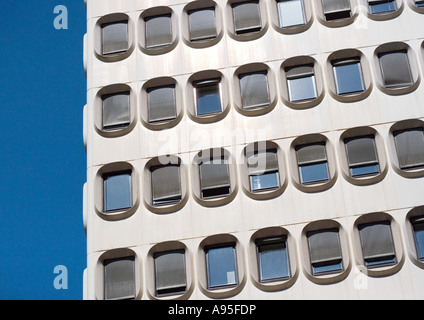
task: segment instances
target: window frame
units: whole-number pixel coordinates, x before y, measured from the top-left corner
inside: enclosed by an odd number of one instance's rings
[[[413,79],[410,62],[409,61],[407,53],[407,50],[398,50],[390,52],[385,52],[378,54],[378,58],[380,63],[380,68],[383,80],[384,85],[386,89],[399,89],[412,86],[414,82]],[[395,84],[387,84],[387,81],[385,75],[385,68],[381,58],[388,55],[395,55],[393,54],[399,55],[397,54],[402,54],[402,58],[403,56],[407,65],[407,70],[406,70],[411,81],[407,82],[403,82]]]
[[[190,42],[194,42],[209,41],[218,37],[217,18],[216,10],[216,6],[207,6],[202,8],[192,9],[187,11],[188,24],[189,32],[188,31],[189,36],[189,40]],[[207,34],[195,37],[192,36],[193,28],[192,22],[191,18],[193,13],[197,13],[203,11],[211,11],[209,10],[213,10],[213,25],[214,33],[212,34]]]
[[[386,144],[378,130],[372,127],[357,127],[345,130],[339,137],[339,146],[341,159],[341,168],[343,176],[347,181],[354,185],[363,186],[378,183],[384,179],[388,171],[388,161],[385,150]],[[348,153],[347,151],[346,140],[359,139],[363,137],[373,137],[376,155],[378,162],[379,170],[379,174],[372,174],[356,176],[351,176],[351,171]]]
[[[361,61],[360,57],[356,58],[335,60],[332,61],[334,81],[335,81],[337,95],[342,96],[354,95],[363,93],[366,89],[364,78]],[[355,75],[355,79],[358,75],[359,77],[356,82],[360,82],[360,87],[362,88],[357,88],[345,90],[341,90],[340,86],[340,82],[342,79],[337,71],[341,68],[344,68],[348,66],[352,66],[356,64],[358,73]]]
[[[335,155],[333,145],[326,135],[320,134],[308,134],[295,138],[290,145],[290,166],[292,181],[293,185],[298,189],[303,192],[311,193],[320,192],[330,189],[334,185],[337,180],[338,174],[337,176]],[[328,180],[315,183],[302,184],[300,176],[298,161],[298,156],[297,152],[300,147],[310,145],[324,145],[327,162]]]
[[[131,115],[131,98],[130,100],[131,92],[129,91],[125,91],[123,92],[119,92],[107,94],[105,94],[101,96],[102,104],[102,130],[105,131],[114,131],[123,129],[129,126],[131,123],[132,116]],[[113,124],[106,124],[105,126],[105,108],[109,106],[106,104],[105,106],[106,101],[107,101],[112,98],[118,96],[126,96],[125,101],[127,104],[125,107],[128,119],[124,121],[119,122],[115,121],[117,123]],[[113,107],[117,107],[110,104],[109,108]]]
[[[192,191],[196,202],[202,206],[207,207],[212,207],[221,206],[230,203],[235,197],[238,190],[237,181],[233,157],[229,151],[223,148],[212,148],[203,150],[197,153],[193,158],[191,166],[191,175]],[[226,182],[228,182],[228,187],[227,184],[217,186],[225,188],[224,191],[228,190],[229,194],[219,194],[208,197],[202,197],[202,188],[205,184],[202,185],[201,178],[201,171],[200,164],[204,161],[210,162],[210,161],[216,159],[221,163],[226,164],[227,173]]]
[[[325,183],[330,181],[330,174],[328,166],[328,160],[326,148],[326,142],[317,142],[308,144],[298,145],[295,147],[299,178],[300,180],[300,184],[305,186],[309,185],[313,185]],[[299,163],[298,152],[303,148],[311,147],[315,145],[321,145],[324,151],[325,159],[320,159],[310,160],[305,163]],[[307,167],[315,166],[325,164],[326,178],[322,179],[317,179],[309,181],[305,181],[302,172],[302,168]]]
[[[252,153],[251,152],[246,154],[246,158],[248,165],[249,180],[250,188],[250,192],[254,193],[263,192],[279,189],[281,185],[280,179],[277,149],[268,149],[264,150],[257,150]],[[255,157],[258,159],[257,163],[259,162],[259,158],[258,158],[259,154],[265,154],[265,162],[268,158],[268,154],[272,154],[275,158],[275,167],[268,169],[268,163],[266,163],[264,168],[263,173],[259,174],[250,171],[249,160],[251,157]],[[252,177],[259,176],[267,175],[272,174],[276,176],[277,185],[270,187],[263,188],[259,188],[255,189],[252,184]]]
[[[236,248],[236,243],[225,243],[223,244],[218,244],[206,246],[204,247],[206,262],[206,266],[207,290],[218,290],[228,288],[238,287],[240,283],[238,271],[238,262]],[[230,271],[234,273],[234,283],[228,283],[228,271],[227,274],[227,284],[216,284],[212,285],[211,282],[210,267],[211,259],[209,258],[209,254],[210,250],[228,249],[232,247],[233,260],[232,264],[234,264],[234,271]]]
[[[135,260],[136,260],[134,256],[129,256],[127,257],[123,257],[107,259],[103,260],[103,275],[104,293],[103,291],[104,300],[126,300],[135,299],[136,297],[136,269]],[[132,267],[130,272],[132,273],[133,285],[133,291],[131,294],[124,296],[120,297],[116,297],[109,299],[107,295],[107,286],[108,282],[107,275],[107,267],[109,264],[113,264],[116,262],[121,261],[125,261],[123,260],[128,260],[132,261],[131,267]]]
[[[398,145],[399,143],[397,138],[400,134],[404,134],[415,131],[419,131],[422,133],[423,143],[424,146],[424,128],[420,127],[415,127],[417,128],[412,128],[401,130],[399,130],[393,131],[393,134],[397,159],[399,166],[400,170],[405,171],[412,171],[423,170],[424,168],[424,162],[420,163],[404,165],[402,165],[399,159],[401,158],[399,152],[400,151]]]
[[[383,221],[378,221],[361,224],[358,225],[359,234],[361,242],[362,254],[363,261],[364,265],[367,269],[371,269],[384,267],[396,265],[398,262],[396,255],[396,252],[394,242],[393,234],[391,228],[391,223],[388,219]],[[381,253],[375,257],[368,257],[364,256],[364,245],[368,244],[363,242],[365,241],[362,230],[365,228],[371,228],[378,225],[387,225],[389,232],[387,235],[389,236],[390,246],[393,252],[394,253]]]
[[[359,178],[363,177],[379,175],[381,172],[380,163],[377,150],[377,146],[375,140],[375,135],[370,134],[368,135],[358,136],[344,139],[345,150],[346,152],[349,169],[350,175],[353,178]],[[349,147],[348,143],[352,141],[359,140],[361,139],[368,139],[372,141],[373,151],[374,155],[374,159],[357,163],[351,163]],[[372,167],[372,166],[376,167],[376,171],[356,174],[354,174],[352,170],[356,168]]]
[[[213,165],[213,162],[217,160],[218,157],[212,157],[208,159],[202,159],[199,163],[198,168],[199,166],[200,191],[201,199],[204,200],[226,197],[231,194],[231,187],[230,170],[228,161],[228,157],[222,155],[220,158],[220,162],[225,162],[217,165],[225,165],[226,177],[226,181],[225,185],[216,185],[213,187],[209,187],[211,186],[206,187],[203,185],[207,181],[204,181],[205,177],[204,176],[205,172],[202,169],[202,165]],[[207,191],[207,195],[205,195],[205,191]],[[221,193],[221,191],[229,191],[225,192]]]
[[[165,165],[150,166],[151,179],[152,201],[152,205],[155,207],[159,207],[173,205],[180,203],[183,199],[182,181],[180,164],[169,164]],[[160,170],[169,167],[173,167],[177,168],[178,172],[177,174],[178,178],[179,190],[178,189],[179,194],[175,195],[168,195],[168,197],[161,200],[155,200],[155,180],[153,177],[153,172],[157,170]]]
[[[163,6],[159,6],[157,7],[152,7],[142,12],[139,18],[138,28],[138,32],[140,36],[138,41],[139,49],[144,53],[148,55],[158,55],[167,53],[171,51],[175,48],[178,43],[178,31],[176,19],[175,14],[171,7]],[[164,41],[160,43],[149,43],[149,31],[150,27],[153,22],[148,21],[154,21],[154,19],[160,19],[167,18],[169,19],[169,33]],[[168,29],[168,22],[166,26]]]
[[[162,14],[149,16],[144,18],[145,28],[145,32],[144,36],[145,36],[146,49],[154,50],[155,49],[170,46],[172,43],[172,36],[173,32],[172,23],[172,18],[171,13],[164,13]],[[168,24],[168,22],[166,26],[166,31],[170,33],[166,35],[167,39],[162,42],[154,41],[150,38],[154,37],[149,30],[150,30],[152,22],[150,21],[153,21],[157,19],[165,19],[166,17],[166,21],[169,21],[169,25]],[[168,29],[168,25],[169,27],[169,31]],[[148,43],[151,42],[153,43]]]
[[[337,10],[330,10],[326,11],[326,4],[330,6],[331,2],[336,2],[333,0],[321,0],[321,3],[325,20],[328,22],[336,21],[341,20],[348,19],[352,17],[352,6],[349,0],[343,0],[347,3],[349,3],[349,9],[345,8]]]
[[[276,0],[277,8],[277,12],[279,25],[278,26],[283,29],[288,28],[293,28],[303,26],[307,24],[307,19],[306,15],[305,8],[304,0]],[[281,3],[288,3],[291,2],[299,2],[300,4],[300,8],[302,11],[302,17],[303,23],[298,23],[294,24],[284,25],[283,20],[282,14],[283,6]]]
[[[308,231],[306,235],[308,242],[308,247],[310,262],[311,272],[313,276],[319,276],[329,274],[343,273],[345,270],[343,259],[342,249],[339,232],[339,228],[331,228],[329,229],[324,229]],[[314,252],[312,251],[313,249],[311,241],[311,237],[316,234],[326,233],[328,232],[337,233],[336,237],[339,254],[339,257],[334,257],[334,258],[321,261],[317,262],[313,261]],[[324,271],[319,269],[324,268]]]
[[[106,56],[113,55],[118,55],[126,52],[130,47],[129,40],[129,25],[128,20],[122,20],[120,21],[110,22],[106,22],[100,25],[101,31],[101,44],[102,52],[101,50],[102,55]],[[110,29],[108,27],[117,25],[118,24],[125,24],[126,28],[125,29],[125,40],[121,42],[126,42],[126,45],[123,47],[117,48],[119,49],[105,51],[105,36],[106,36],[105,32],[105,28]]]
[[[303,65],[293,66],[285,68],[288,93],[289,102],[294,103],[300,103],[308,101],[312,101],[318,99],[318,92],[317,83],[315,75],[314,64],[305,64]],[[292,87],[291,83],[300,79],[308,79],[312,82],[313,92],[313,97],[309,97],[298,98],[294,99],[292,91]],[[303,68],[303,72],[299,72],[295,73],[296,72],[292,71],[297,69],[302,70]],[[305,68],[311,69],[309,71],[305,72]]]
[[[286,281],[292,279],[292,274],[290,262],[289,249],[287,242],[287,234],[282,236],[278,236],[256,239],[255,242],[256,253],[257,259],[258,275],[260,283],[270,283],[280,281]],[[269,278],[264,279],[262,270],[262,266],[263,262],[260,256],[260,246],[266,246],[273,245],[276,244],[280,244],[285,248],[281,248],[285,251],[281,254],[285,255],[282,257],[285,261],[287,268],[285,275],[277,277]]]
[[[174,295],[184,295],[187,291],[188,286],[187,279],[187,270],[186,253],[186,249],[175,249],[173,250],[158,252],[153,253],[154,273],[155,281],[155,296],[159,298]],[[157,259],[159,255],[172,254],[174,253],[182,254],[182,260],[184,276],[184,284],[175,285],[170,287],[164,288],[158,288],[158,266]]]
[[[120,172],[113,172],[107,173],[102,175],[103,183],[103,211],[106,215],[119,213],[120,212],[130,210],[133,206],[133,202],[132,179],[133,179],[131,171],[122,171]],[[128,176],[129,179],[128,184],[129,191],[128,198],[128,206],[125,206],[115,207],[111,209],[108,209],[108,198],[107,200],[108,194],[108,182],[107,184],[108,179],[115,177],[119,177],[120,176]]]
[[[381,15],[393,13],[399,9],[397,5],[396,0],[368,0],[369,12],[373,15]],[[373,12],[373,8],[376,6],[382,5],[383,4],[387,4],[388,6],[391,4],[395,5],[391,11],[389,7],[389,10],[377,11]]]
[[[173,121],[177,118],[177,104],[176,89],[176,85],[174,84],[162,84],[164,85],[146,88],[147,98],[147,110],[148,120],[149,124],[154,124]],[[170,115],[153,119],[151,117],[152,110],[151,92],[164,89],[171,89],[171,87],[173,91],[172,96],[173,100],[172,107],[174,114],[175,115]]]
[[[221,95],[222,90],[221,87],[221,78],[214,78],[212,79],[201,80],[193,82],[194,95],[195,107],[196,116],[202,118],[212,117],[219,114],[223,113],[223,105]],[[199,89],[208,88],[212,88],[212,86],[214,91],[213,96],[217,95],[219,99],[219,111],[218,108],[214,111],[210,112],[203,112],[199,114]]]
[[[272,141],[259,141],[246,145],[243,149],[240,155],[240,161],[241,165],[239,166],[240,170],[241,184],[243,192],[249,197],[256,200],[263,200],[275,198],[281,195],[285,190],[288,184],[288,179],[286,171],[287,167],[284,154],[282,148],[276,143]],[[253,174],[261,174],[268,172],[275,172],[277,176],[277,182],[279,186],[277,187],[263,189],[256,191],[252,191],[251,180],[250,176]],[[263,172],[262,171],[262,161],[261,163],[261,167],[258,168],[257,161],[252,164],[252,169],[248,159],[252,157],[252,156],[269,152],[275,153],[275,164],[270,168],[265,164]],[[255,169],[260,169],[261,171],[255,173]]]
[[[268,74],[267,69],[263,71],[259,71],[243,73],[239,74],[238,76],[240,83],[240,88],[242,104],[241,105],[244,110],[248,110],[265,108],[271,105],[270,87],[269,84]],[[259,85],[265,85],[266,92],[262,92],[261,95],[267,97],[262,102],[251,104],[247,104],[246,101],[247,97],[246,96],[246,90],[248,90],[251,85],[246,83],[247,80],[242,80],[254,77],[259,77],[257,76],[262,76],[260,80],[259,79],[260,84],[256,83],[254,87],[258,88]]]
[[[423,233],[424,233],[424,216],[416,216],[410,218],[411,228],[412,226],[412,231],[416,253],[416,258],[419,262],[424,263],[424,236],[419,238],[423,238],[422,240],[423,244],[420,244],[417,238],[417,233],[416,226],[419,225],[420,229],[419,231]]]
[[[246,0],[248,1],[244,1],[236,2],[231,4],[233,24],[234,24],[234,33],[239,36],[244,34],[255,33],[259,32],[263,29],[261,13],[259,2],[261,0]],[[236,9],[244,5],[252,5],[256,4],[257,12],[255,11],[255,15],[257,13],[257,17],[258,21],[256,21],[258,24],[252,26],[244,27],[237,27],[238,24],[237,19],[240,18],[240,9]]]

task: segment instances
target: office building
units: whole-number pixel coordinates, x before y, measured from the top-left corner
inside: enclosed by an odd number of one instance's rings
[[[87,181],[84,187],[84,224],[87,236],[87,268],[84,274],[84,299],[141,299],[146,300],[195,299],[424,299],[424,88],[424,0],[369,1],[363,0],[87,0],[87,33],[84,38],[84,64],[87,76],[87,104],[84,109],[84,142],[87,153]]]

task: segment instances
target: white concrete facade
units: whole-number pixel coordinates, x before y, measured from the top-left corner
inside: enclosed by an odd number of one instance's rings
[[[424,127],[424,8],[415,6],[415,0],[396,0],[397,11],[384,15],[369,15],[368,0],[350,0],[351,18],[326,22],[320,0],[304,0],[306,25],[285,29],[279,28],[276,0],[259,0],[262,26],[259,32],[238,35],[234,33],[231,4],[244,1],[213,0],[86,0],[87,16],[87,33],[84,39],[84,65],[87,76],[87,104],[84,109],[84,141],[87,153],[87,181],[84,187],[84,224],[87,236],[87,266],[84,282],[84,299],[104,299],[103,260],[132,255],[135,260],[135,299],[424,299],[424,262],[418,259],[410,218],[424,215],[424,169],[404,170],[400,168],[393,132],[409,128]],[[264,141],[277,150],[280,184],[279,190],[258,194],[250,192],[244,149],[251,144]],[[230,195],[212,200],[202,200],[199,189],[199,175],[196,160],[199,152],[213,149],[224,150],[230,159]],[[396,256],[396,264],[372,269],[365,268],[358,228],[360,223],[390,220]],[[150,167],[155,158],[169,155],[178,157],[181,165],[181,203],[159,208],[151,204]],[[291,274],[289,279],[271,282],[259,282],[255,239],[287,235]],[[321,275],[312,275],[307,236],[307,231],[338,228],[343,262],[342,272]],[[177,249],[185,249],[187,289],[181,294],[156,296],[153,253]],[[214,290],[207,287],[204,249],[208,244],[236,243],[238,285]],[[350,177],[343,140],[347,137],[365,135],[374,134],[381,173],[374,177],[354,178]],[[329,181],[314,185],[302,185],[299,180],[295,147],[310,142],[325,142],[329,171]],[[112,215],[103,213],[102,173],[131,170],[132,207]],[[170,80],[175,86],[177,116],[175,120],[157,125],[146,122],[147,105],[146,88],[150,85],[168,85]],[[270,101],[268,108],[247,111],[242,109],[238,73],[267,70]],[[101,129],[101,95],[122,90],[130,91],[130,123],[126,128],[110,132]],[[379,52],[405,50],[411,69],[412,84],[406,88],[391,90],[384,87],[378,57]],[[289,102],[285,67],[313,63],[318,98],[302,103]],[[223,112],[206,120],[196,116],[192,81],[217,77],[221,78],[220,88]],[[337,95],[331,60],[360,57],[364,86],[363,92],[345,96]],[[215,6],[217,37],[201,44],[191,42],[188,35],[188,10]],[[144,43],[143,17],[171,13],[172,43],[164,49],[147,50]],[[124,19],[128,22],[129,49],[113,57],[102,54],[100,48],[100,25]]]

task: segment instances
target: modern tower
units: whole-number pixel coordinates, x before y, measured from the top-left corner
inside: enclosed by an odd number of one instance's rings
[[[358,0],[86,0],[87,33],[84,38],[84,65],[87,77],[87,104],[84,109],[84,142],[87,154],[87,181],[84,187],[84,224],[87,236],[87,268],[84,274],[84,299],[130,299],[153,300],[188,299],[424,299],[424,82],[424,0],[367,1]]]

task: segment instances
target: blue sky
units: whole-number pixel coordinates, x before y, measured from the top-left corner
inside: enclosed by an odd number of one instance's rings
[[[0,77],[0,93],[1,97],[0,118],[2,122],[0,129],[0,198],[0,299],[82,299],[82,276],[86,263],[86,240],[82,220],[82,188],[86,178],[86,159],[82,136],[82,109],[86,102],[86,82],[82,59],[82,39],[86,29],[84,0],[11,0],[2,2],[0,30],[2,48],[0,55],[1,70]],[[54,269],[56,265],[65,265],[68,271],[68,290],[56,290],[53,284],[55,278]],[[65,5],[68,10],[68,30],[56,30],[53,23],[56,16],[53,11],[57,5]]]

